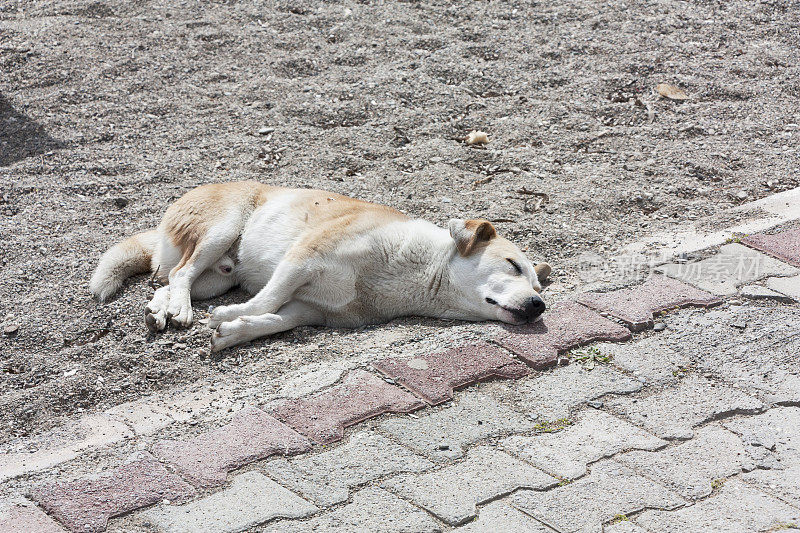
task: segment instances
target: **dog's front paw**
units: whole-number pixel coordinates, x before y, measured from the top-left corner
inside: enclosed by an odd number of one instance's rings
[[[211,315],[208,321],[208,327],[212,329],[217,329],[222,324],[234,320],[240,316],[240,313],[237,305],[231,305],[227,306],[222,306],[214,307],[211,311]]]
[[[211,346],[212,352],[217,352],[226,348],[251,340],[252,337],[247,334],[248,324],[245,320],[238,318],[232,321],[223,322],[216,327],[212,335],[211,342]]]

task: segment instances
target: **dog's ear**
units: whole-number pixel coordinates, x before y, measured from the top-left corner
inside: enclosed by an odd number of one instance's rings
[[[537,276],[538,281],[541,283],[545,281],[550,274],[552,270],[551,266],[547,262],[543,262],[535,265],[534,270]]]
[[[496,236],[496,232],[494,227],[489,221],[481,219],[470,220],[456,219],[452,219],[449,223],[449,231],[456,244],[459,254],[466,257]]]

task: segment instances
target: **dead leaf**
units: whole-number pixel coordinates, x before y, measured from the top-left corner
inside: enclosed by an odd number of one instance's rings
[[[656,91],[662,96],[674,100],[686,100],[690,97],[681,89],[674,85],[663,83],[656,85]]]

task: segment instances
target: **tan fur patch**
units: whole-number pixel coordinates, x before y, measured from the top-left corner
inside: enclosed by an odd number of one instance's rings
[[[298,261],[302,261],[313,255],[331,250],[344,238],[371,230],[394,220],[407,220],[407,216],[393,208],[356,199],[333,193],[316,190],[294,191],[297,195],[292,205],[293,211],[297,212],[306,224],[306,229],[300,241],[287,253],[287,259]]]
[[[269,199],[270,195],[280,189],[253,181],[202,185],[190,191],[176,201],[167,209],[161,224],[162,231],[182,253],[181,259],[172,271],[174,272],[181,268],[191,259],[197,245],[210,228],[238,210],[244,220],[257,207]]]
[[[457,239],[457,247],[460,254],[465,257],[478,251],[487,245],[487,243],[497,236],[495,228],[489,221],[482,219],[465,220],[465,227],[472,235],[467,239]]]

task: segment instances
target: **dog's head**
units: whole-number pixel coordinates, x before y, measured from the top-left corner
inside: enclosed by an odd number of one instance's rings
[[[534,266],[516,245],[498,235],[488,220],[470,220],[454,219],[449,222],[449,228],[456,250],[451,261],[452,281],[457,284],[466,299],[464,303],[475,318],[500,321],[513,324],[520,324],[534,320],[544,312],[545,305],[540,295],[541,283],[550,272],[550,267],[545,262]]]

